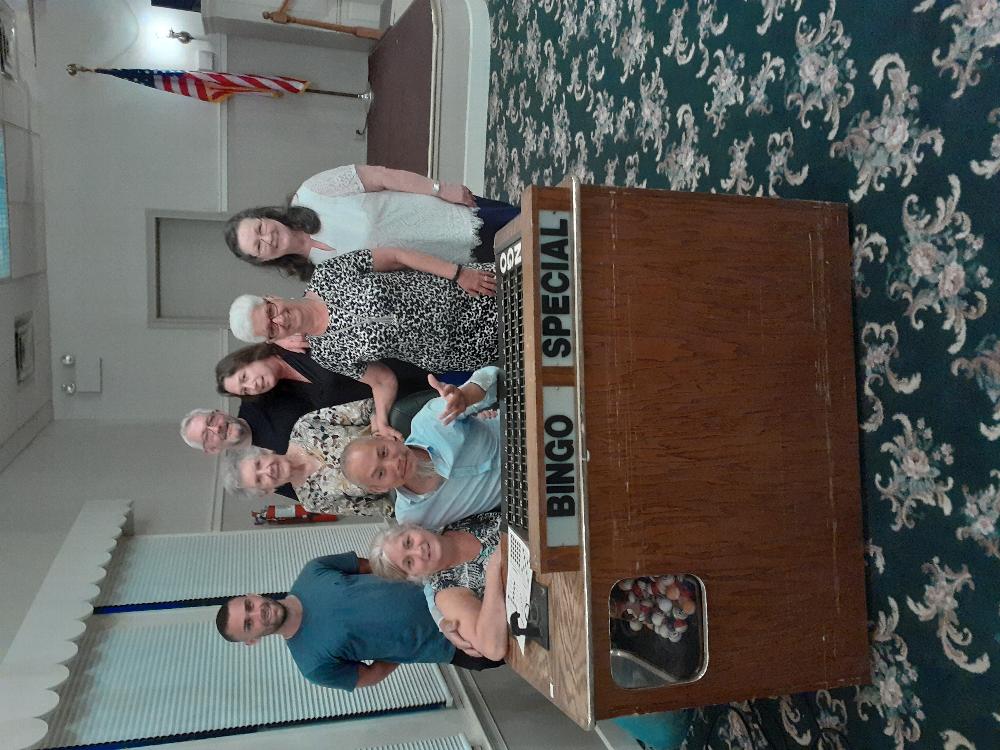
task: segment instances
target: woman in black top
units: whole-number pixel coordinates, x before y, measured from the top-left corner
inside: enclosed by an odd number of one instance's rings
[[[372,397],[371,388],[362,382],[322,367],[305,354],[288,351],[273,344],[265,343],[244,347],[228,354],[216,366],[215,371],[218,393],[238,397],[248,403],[266,394],[271,405],[286,401],[293,410],[307,406],[303,413]],[[384,363],[394,372],[399,382],[399,397],[427,389],[427,371],[405,362],[388,360]]]

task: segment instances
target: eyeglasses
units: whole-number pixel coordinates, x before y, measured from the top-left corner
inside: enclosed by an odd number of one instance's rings
[[[259,258],[262,253],[262,249],[265,244],[267,244],[263,238],[263,236],[265,229],[263,220],[259,220],[256,229],[255,255]]]
[[[222,444],[220,433],[225,424],[225,416],[221,411],[213,410],[205,421],[205,426],[201,434],[203,451],[206,452],[218,450]]]
[[[267,326],[266,333],[269,340],[277,337],[278,333],[278,327],[274,324],[273,319],[278,316],[279,312],[277,306],[271,300],[265,300],[265,313],[267,321]]]

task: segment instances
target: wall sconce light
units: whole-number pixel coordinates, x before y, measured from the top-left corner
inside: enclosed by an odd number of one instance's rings
[[[167,38],[176,39],[183,44],[189,44],[195,37],[186,31],[175,32],[172,28],[168,30]]]
[[[199,38],[184,30],[178,32],[166,27],[160,26],[154,30],[154,36],[159,39],[175,39],[183,44],[187,44],[194,40]]]

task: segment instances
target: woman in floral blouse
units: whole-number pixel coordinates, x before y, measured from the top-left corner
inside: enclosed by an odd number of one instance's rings
[[[301,417],[293,428],[286,453],[281,454],[255,449],[237,454],[227,468],[227,484],[232,488],[255,494],[264,494],[287,482],[291,484],[300,503],[309,511],[342,515],[393,516],[393,504],[387,494],[372,494],[345,479],[339,466],[342,450],[355,438],[369,435],[371,418],[374,408],[371,398],[309,412]]]

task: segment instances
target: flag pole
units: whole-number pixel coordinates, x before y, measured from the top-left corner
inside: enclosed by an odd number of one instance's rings
[[[307,86],[302,93],[310,93],[348,98],[361,100],[370,104],[374,97],[373,92],[369,89],[361,93],[356,93],[331,90],[318,89]],[[75,76],[80,72],[95,72],[94,69],[81,65],[71,63],[66,66],[67,75]]]
[[[361,100],[369,104],[374,100],[374,93],[369,89],[361,93],[354,93],[331,90],[316,89],[308,87],[303,90],[303,93],[312,93],[317,94],[350,98]]]
[[[355,134],[359,136],[364,136],[367,130],[369,117],[374,99],[374,93],[370,88],[364,92],[360,93],[352,93],[329,90],[315,89],[308,87],[301,93],[311,93],[334,96],[349,98],[358,100],[364,103],[365,107],[365,123],[363,128],[359,129],[355,129]]]
[[[374,99],[374,94],[370,88],[361,93],[357,93],[310,88],[307,84],[306,88],[302,89],[301,93],[309,93],[353,99],[363,102],[365,106],[365,126],[359,130],[355,129],[355,133],[360,136],[364,136],[368,123],[368,118]],[[81,72],[97,72],[93,68],[73,63],[66,65],[66,71],[68,75],[75,76]]]

